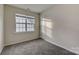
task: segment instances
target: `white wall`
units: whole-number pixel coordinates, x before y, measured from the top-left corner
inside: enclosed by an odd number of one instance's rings
[[[15,7],[7,5],[3,6],[6,8],[4,10],[5,14],[4,12],[5,16],[4,19],[5,17],[5,45],[9,45],[18,43],[31,40],[39,38],[39,14],[37,13],[32,12],[22,9]],[[16,33],[16,27],[15,16],[17,13],[20,14],[28,15],[36,17],[35,18],[35,31],[33,32],[28,32],[20,33]]]
[[[56,5],[47,10],[42,13],[41,14],[41,37],[46,40],[52,43],[62,47],[75,53],[79,54],[79,5]]]
[[[4,45],[3,34],[3,5],[0,5],[0,53],[1,53]]]

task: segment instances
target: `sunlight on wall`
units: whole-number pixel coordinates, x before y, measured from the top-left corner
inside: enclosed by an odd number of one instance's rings
[[[54,33],[52,33],[53,29],[53,25],[54,25],[52,21],[52,19],[48,18],[42,18],[41,23],[41,32],[51,38],[52,38],[52,34]]]

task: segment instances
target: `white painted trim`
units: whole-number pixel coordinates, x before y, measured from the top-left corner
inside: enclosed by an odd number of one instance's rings
[[[4,48],[0,49],[0,55],[1,53],[3,49]]]
[[[41,35],[41,38],[48,42],[52,44],[54,44],[58,46],[67,50],[78,55],[79,55],[78,53],[66,48],[58,44],[51,41],[47,39],[44,39]]]

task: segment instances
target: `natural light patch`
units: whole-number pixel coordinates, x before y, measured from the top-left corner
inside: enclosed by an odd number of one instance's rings
[[[52,38],[52,34],[53,30],[52,32],[53,28],[53,23],[52,19],[46,18],[42,18],[41,23],[41,32],[48,36],[48,37]]]
[[[53,29],[53,27],[54,23],[53,23],[52,19],[48,18],[43,18],[42,21],[42,25],[44,25],[46,27]]]

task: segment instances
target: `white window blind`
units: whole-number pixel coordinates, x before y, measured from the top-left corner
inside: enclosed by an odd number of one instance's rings
[[[35,30],[34,27],[35,21],[35,17],[31,16],[22,15],[20,14],[16,14],[16,32],[31,32]]]

